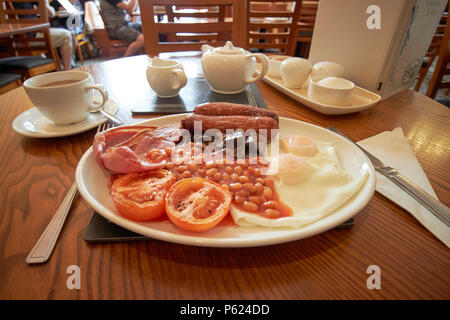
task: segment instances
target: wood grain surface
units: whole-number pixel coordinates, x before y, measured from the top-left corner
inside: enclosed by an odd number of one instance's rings
[[[96,129],[70,137],[46,139],[33,139],[21,136],[10,129],[13,119],[32,105],[22,87],[0,96],[0,149],[0,201],[2,208],[0,215],[0,299],[450,299],[450,251],[407,212],[377,193],[369,203],[355,218],[356,224],[350,229],[332,230],[307,239],[267,247],[232,249],[193,247],[154,240],[139,242],[96,244],[88,244],[81,237],[94,211],[77,195],[50,261],[41,265],[26,265],[25,258],[49,222],[73,182],[75,169],[78,161],[91,144]],[[324,127],[332,124],[357,141],[401,126],[440,200],[450,206],[450,128],[450,110],[417,92],[406,91],[396,95],[363,112],[341,116],[324,116],[301,105],[263,82],[257,84],[269,108],[284,116],[309,122]],[[147,56],[139,56],[82,67],[92,74],[96,82],[104,84],[112,97],[120,106],[120,117],[130,123],[143,119],[132,116],[128,109],[136,104],[147,103],[151,93],[145,77]],[[381,290],[369,290],[366,285],[368,275],[365,271],[370,264],[381,267]],[[69,290],[66,285],[69,265],[79,265],[81,272],[81,290]],[[198,56],[185,57],[175,55],[190,76],[201,75]]]
[[[14,35],[22,34],[28,32],[34,32],[42,30],[50,27],[50,25],[47,21],[42,23],[37,23],[33,24],[25,23],[0,23],[0,38],[2,37],[6,37]]]

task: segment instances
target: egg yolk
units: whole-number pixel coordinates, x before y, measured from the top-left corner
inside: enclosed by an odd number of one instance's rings
[[[284,154],[279,156],[278,163],[278,171],[276,176],[278,176],[283,184],[290,185],[299,184],[304,182],[308,179],[311,174],[313,169],[312,166],[300,157],[296,155],[292,154]]]
[[[316,155],[319,151],[317,145],[314,141],[307,137],[301,136],[292,136],[290,137],[282,138],[280,142],[283,149],[286,152],[301,156],[312,157]]]

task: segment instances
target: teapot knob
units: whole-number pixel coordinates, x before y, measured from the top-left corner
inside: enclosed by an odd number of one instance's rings
[[[232,50],[234,47],[231,41],[227,41],[224,47],[224,48],[228,50]]]

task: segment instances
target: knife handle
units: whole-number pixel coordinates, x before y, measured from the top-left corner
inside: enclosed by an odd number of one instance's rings
[[[437,200],[428,193],[416,185],[396,170],[390,167],[383,167],[375,169],[380,172],[389,179],[401,188],[407,192],[432,213],[449,227],[450,227],[450,209],[446,205],[441,202]]]

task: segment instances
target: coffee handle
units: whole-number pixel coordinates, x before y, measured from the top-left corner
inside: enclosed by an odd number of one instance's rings
[[[103,85],[99,84],[94,84],[96,85],[92,85],[86,86],[85,90],[89,90],[92,89],[96,90],[100,93],[102,97],[102,101],[100,104],[96,104],[92,103],[90,107],[92,112],[93,111],[97,110],[102,107],[104,107],[103,106],[109,98],[109,97],[108,93]]]

